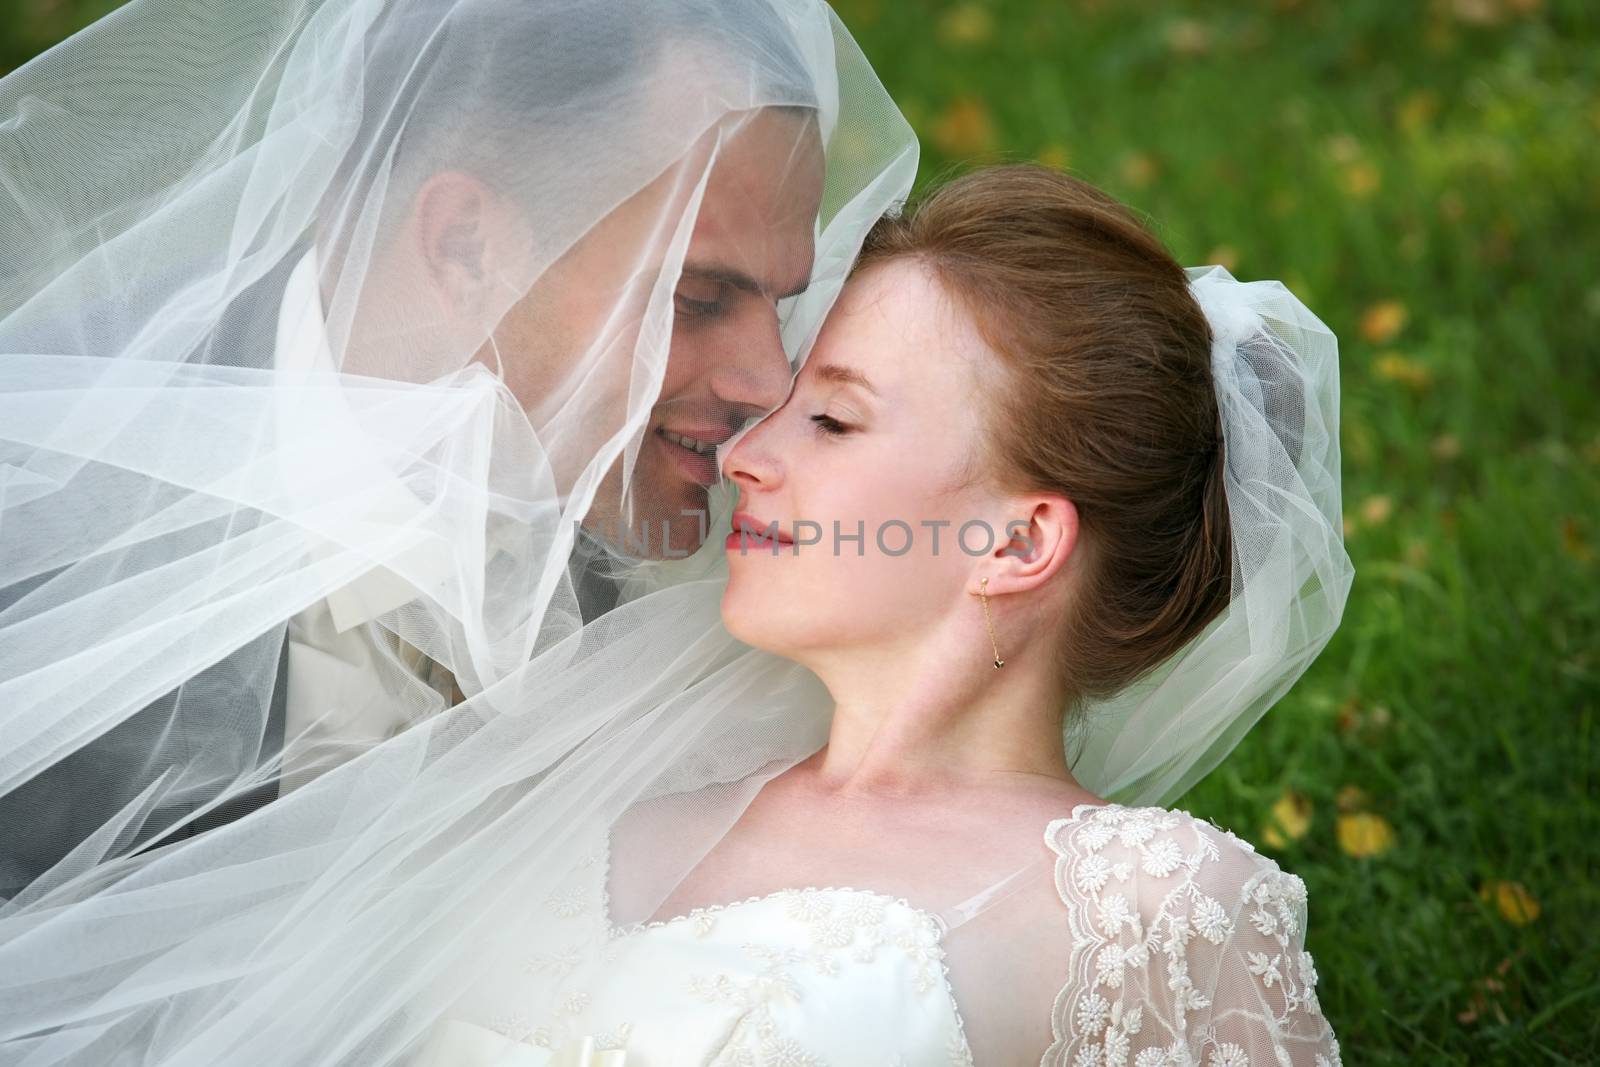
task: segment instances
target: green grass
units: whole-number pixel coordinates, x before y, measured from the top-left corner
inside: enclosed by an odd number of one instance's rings
[[[842,0],[839,12],[924,140],[924,180],[973,159],[1044,159],[1101,185],[1142,211],[1186,265],[1225,260],[1239,278],[1282,278],[1341,339],[1345,503],[1357,573],[1343,627],[1305,678],[1180,806],[1237,831],[1307,880],[1321,998],[1351,1064],[1574,1064],[1600,1061],[1600,828],[1596,721],[1600,698],[1600,218],[1600,8],[1589,0],[1376,0],[1227,3],[999,2],[938,5],[915,0]],[[114,4],[0,0],[0,69],[23,61]],[[1393,825],[1394,847],[1368,858],[1347,856],[1336,833],[1341,798]],[[1312,802],[1310,829],[1278,850],[1263,840],[1271,806],[1290,788]],[[1514,926],[1478,890],[1495,880],[1520,882],[1541,907],[1536,920]]]

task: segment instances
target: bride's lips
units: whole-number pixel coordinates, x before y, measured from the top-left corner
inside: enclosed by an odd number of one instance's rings
[[[776,527],[776,538],[765,537],[761,532],[773,527],[774,523],[759,519],[744,511],[733,513],[730,524],[733,531],[725,538],[725,547],[730,550],[769,550],[776,554],[779,546],[793,544],[792,536]]]

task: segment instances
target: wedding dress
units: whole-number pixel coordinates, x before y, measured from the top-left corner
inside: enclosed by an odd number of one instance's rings
[[[697,908],[671,918],[618,924],[609,911],[610,848],[603,839],[560,889],[536,905],[561,921],[567,936],[521,954],[467,1013],[444,1021],[418,1061],[419,1067],[484,1067],[760,1065],[919,1067],[976,1063],[946,947],[954,931],[985,909],[988,891],[948,911],[930,912],[913,901],[864,888],[808,886]],[[1050,1017],[1037,1028],[1051,1040],[1040,1065],[1165,1067],[1169,1065],[1329,1067],[1341,1063],[1338,1042],[1317,1001],[1315,961],[1303,947],[1308,908],[1304,883],[1238,837],[1182,811],[1114,804],[1080,804],[1042,829],[1070,956]],[[560,974],[560,992],[551,1014],[537,1015],[517,1002],[518,974]]]

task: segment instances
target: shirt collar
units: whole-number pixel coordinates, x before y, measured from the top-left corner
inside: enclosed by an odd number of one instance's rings
[[[338,633],[368,622],[423,595],[444,592],[454,576],[454,555],[441,537],[422,537],[392,558],[407,578],[389,566],[377,566],[329,594],[325,600]],[[314,245],[304,253],[287,280],[279,313],[274,358],[275,373],[285,384],[310,384],[338,373],[331,351],[320,293],[320,265]],[[374,454],[360,479],[373,505],[353,522],[405,523],[427,530],[419,517],[428,507]],[[574,548],[576,569],[585,581],[582,597],[588,607],[585,619],[613,607],[617,593],[609,569],[594,557],[609,556],[601,542],[581,536]],[[489,556],[501,551],[515,558],[531,548],[531,532],[523,525],[490,516],[487,539]],[[336,389],[305,389],[300,396],[333,409],[319,414],[331,419],[347,418]],[[360,543],[353,531],[342,543]],[[335,553],[330,545],[319,559]]]
[[[391,557],[393,566],[378,565],[328,595],[325,600],[338,633],[374,619],[428,592],[442,592],[452,575],[452,558],[438,538],[421,537]],[[326,384],[338,371],[331,352],[319,287],[320,268],[314,245],[304,253],[286,282],[278,317],[273,367],[279,381],[289,385]],[[350,517],[351,540],[335,537],[335,542],[355,543],[355,527],[372,523],[410,524],[428,508],[376,455],[363,463],[359,456],[340,457],[362,474],[363,500],[371,502],[364,515]],[[324,408],[315,417],[346,419],[348,411],[335,389],[312,389],[301,392],[294,403],[308,402]],[[338,549],[329,544],[317,554],[319,559],[334,555]],[[294,417],[306,417],[303,410]]]

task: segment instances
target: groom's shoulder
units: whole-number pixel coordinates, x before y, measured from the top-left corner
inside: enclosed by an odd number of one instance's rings
[[[247,368],[270,368],[275,352],[280,305],[292,271],[312,248],[308,241],[300,241],[258,275],[243,282],[218,310],[217,317],[196,340],[197,350],[182,355],[181,361]],[[39,352],[114,358],[124,355],[119,341],[142,333],[152,315],[161,313],[153,300],[123,294],[80,297],[65,313],[41,315],[18,341]],[[163,358],[179,359],[179,355],[169,354]]]
[[[310,245],[302,242],[296,245],[261,275],[242,287],[227,303],[213,329],[203,343],[205,350],[201,357],[202,362],[248,368],[271,368],[275,357],[279,317],[284,294],[293,271],[310,249]]]
[[[275,358],[280,310],[291,274],[312,246],[301,241],[261,273],[238,284],[238,288],[218,310],[215,320],[197,337],[195,351],[182,355],[180,361],[252,369],[270,369]],[[125,302],[113,298],[91,301],[78,310],[76,333],[87,346],[106,339],[129,336],[144,323],[128,320],[129,314],[140,314]],[[121,352],[86,350],[84,354],[117,357]]]

